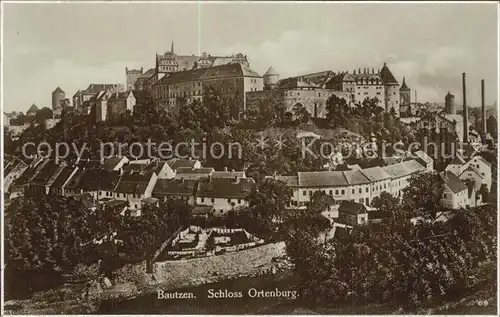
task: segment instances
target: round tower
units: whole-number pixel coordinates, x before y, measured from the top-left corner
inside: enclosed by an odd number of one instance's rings
[[[52,93],[52,104],[53,116],[56,117],[60,117],[62,112],[62,103],[64,99],[65,101],[65,92],[59,87],[57,87]]]
[[[446,113],[455,115],[456,113],[456,107],[455,100],[455,96],[449,92],[448,93],[445,97],[445,111]]]
[[[278,74],[271,66],[263,76],[264,89],[268,90],[273,89],[276,87],[278,82],[280,78],[279,74]]]

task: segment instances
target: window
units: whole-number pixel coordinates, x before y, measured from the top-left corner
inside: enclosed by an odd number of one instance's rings
[[[229,199],[231,198],[227,199],[228,203],[231,203],[231,199]]]
[[[367,186],[366,188],[366,192],[368,193],[369,192],[369,188]]]
[[[447,198],[447,194],[445,192],[443,195],[444,198]]]
[[[215,201],[215,199],[213,198],[211,198],[211,202],[214,203]]]
[[[353,188],[352,190],[352,194],[355,194],[355,190]]]
[[[332,190],[329,190],[329,195],[332,195]]]
[[[304,190],[303,192],[303,196],[307,196],[307,191]]]
[[[238,204],[241,204],[241,199],[238,199]]]
[[[312,196],[312,191],[309,191],[309,195]]]
[[[201,203],[205,202],[204,201],[204,197],[201,197]]]
[[[345,195],[345,190],[342,190],[341,193],[343,195]]]
[[[335,195],[339,195],[339,190],[335,190]]]
[[[359,188],[359,192],[361,195],[362,191],[362,188]]]

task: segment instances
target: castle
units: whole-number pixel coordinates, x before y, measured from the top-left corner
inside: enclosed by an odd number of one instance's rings
[[[366,68],[355,70],[351,73],[347,72],[340,72],[336,73],[330,70],[281,79],[278,73],[271,66],[263,76],[264,90],[247,92],[246,97],[247,107],[257,109],[264,99],[271,99],[279,104],[283,104],[286,111],[290,111],[298,102],[305,107],[313,117],[326,117],[326,102],[330,96],[335,95],[340,98],[344,98],[350,105],[361,103],[366,99],[376,99],[379,105],[387,111],[394,110],[395,114],[399,117],[401,106],[409,106],[411,92],[404,79],[401,87],[386,64],[379,70]]]

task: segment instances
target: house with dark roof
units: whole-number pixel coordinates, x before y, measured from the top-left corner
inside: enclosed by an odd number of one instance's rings
[[[368,215],[368,211],[365,205],[361,203],[358,203],[350,201],[342,201],[338,209],[339,216],[337,221],[346,225],[355,226],[368,224],[369,220]]]
[[[65,188],[73,176],[78,170],[78,167],[72,166],[65,166],[61,172],[50,186],[49,193],[50,195],[65,196]]]
[[[200,161],[191,159],[177,158],[173,158],[166,161],[166,162],[170,168],[165,171],[165,174],[163,178],[174,178],[178,169],[180,168],[199,169],[202,167]]]
[[[212,175],[215,169],[211,168],[199,168],[179,167],[181,168],[177,168],[175,178],[178,179],[195,179],[205,178]]]
[[[152,192],[152,197],[158,198],[160,201],[165,201],[169,199],[179,199],[184,200],[191,205],[195,205],[195,198],[198,181],[198,179],[157,179],[156,183]]]
[[[27,191],[29,194],[42,195],[48,195],[50,191],[50,187],[54,181],[59,175],[67,164],[65,162],[57,163],[53,160],[49,159],[45,159],[47,160],[42,164],[44,164],[31,178],[28,183]]]
[[[129,159],[125,156],[120,156],[122,157],[114,156],[116,157],[107,158],[103,158],[102,163],[101,161],[103,170],[112,171],[121,171],[119,170],[123,168],[123,166],[129,162]]]
[[[452,161],[448,165],[445,170],[450,172],[457,176],[461,179],[464,180],[468,178],[474,179],[476,182],[476,190],[478,190],[482,184],[485,184],[489,191],[490,189],[491,191],[492,177],[491,163],[486,160],[485,158],[478,154],[472,157],[466,161],[460,154],[456,154]]]
[[[10,197],[12,199],[16,197],[22,196],[24,194],[25,190],[28,186],[30,179],[36,174],[38,170],[42,168],[48,161],[39,156],[33,158],[27,159],[24,161],[28,166],[18,177],[14,179],[9,187],[9,190],[11,194]]]
[[[468,188],[460,178],[453,173],[449,171],[445,171],[439,174],[443,182],[444,188],[443,194],[440,202],[443,207],[453,209],[458,209],[465,208],[469,205],[468,192]]]
[[[9,192],[10,185],[11,185],[14,180],[21,176],[28,167],[28,166],[29,165],[22,160],[17,158],[13,158],[9,162],[4,165],[4,192]]]
[[[196,191],[196,205],[201,206],[210,206],[214,208],[214,216],[226,216],[228,211],[232,209],[237,210],[248,205],[246,198],[255,188],[257,186],[252,178],[243,178],[235,177],[234,179],[222,178],[214,178],[209,176],[209,177],[199,180]]]
[[[154,188],[157,181],[157,175],[153,170],[148,172],[141,172],[137,173],[135,172],[123,173],[119,179],[114,191],[114,198],[117,200],[127,201],[129,205],[129,209],[132,210],[135,216],[140,216],[141,200],[144,198],[151,197]]]

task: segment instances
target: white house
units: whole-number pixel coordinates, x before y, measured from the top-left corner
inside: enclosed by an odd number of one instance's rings
[[[255,187],[255,181],[251,178],[243,178],[235,177],[234,179],[224,178],[217,178],[210,177],[201,179],[198,183],[196,193],[196,205],[207,206],[213,207],[214,211],[214,216],[226,216],[228,211],[232,209],[236,210],[240,208],[248,205],[248,203],[245,199]]]
[[[445,171],[439,174],[444,184],[444,189],[441,200],[441,205],[446,208],[455,209],[466,208],[469,204],[469,198],[467,186],[455,174],[450,171]]]
[[[140,216],[141,200],[144,198],[151,197],[154,188],[157,180],[157,175],[153,172],[142,172],[138,173],[132,172],[122,174],[114,190],[114,198],[117,200],[127,201],[129,204],[129,209],[133,210],[135,216]]]

